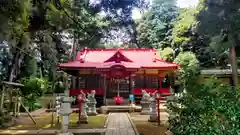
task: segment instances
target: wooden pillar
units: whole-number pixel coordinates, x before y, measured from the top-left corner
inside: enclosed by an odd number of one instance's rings
[[[17,114],[17,104],[18,96],[15,96],[14,99],[14,103],[13,101],[14,105],[14,108],[13,113],[16,118]]]
[[[17,100],[17,115],[19,116],[21,104],[20,101],[21,103],[21,97],[19,96]]]
[[[144,75],[143,73],[144,79],[143,80],[145,81],[143,82],[144,84],[144,88],[146,88],[146,71],[144,69]]]
[[[5,88],[3,84],[1,95],[0,104],[0,109],[2,109],[4,104],[4,98],[5,94],[4,96],[5,92]]]
[[[103,86],[104,92],[103,99],[104,97],[103,101],[104,99],[104,105],[107,105],[106,100],[106,95],[107,91],[106,87],[107,89],[106,84],[106,75],[104,73],[103,78]]]
[[[130,94],[132,94],[132,82],[131,75],[129,75],[129,86]]]
[[[76,89],[76,77],[74,76],[71,77],[71,83],[72,81],[71,87],[74,89]]]
[[[80,89],[80,86],[79,83],[80,85],[79,80],[79,76],[76,76],[75,80],[76,84],[76,89]]]
[[[162,77],[160,75],[160,71],[158,69],[158,92],[160,92],[162,87]]]

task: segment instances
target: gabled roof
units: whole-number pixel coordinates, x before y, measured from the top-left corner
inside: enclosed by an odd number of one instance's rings
[[[118,49],[115,53],[115,54],[105,61],[103,62],[114,62],[118,63],[123,62],[134,62],[128,58],[125,56],[124,56],[122,52]]]
[[[76,60],[71,62],[60,64],[59,67],[64,68],[69,68],[73,67],[78,68],[87,68],[87,67],[91,68],[110,67],[105,65],[109,64],[112,65],[119,63],[127,68],[131,66],[133,67],[148,68],[175,68],[175,69],[179,67],[177,64],[173,63],[166,62],[159,59],[158,60],[158,56],[156,56],[156,50],[154,49],[139,48],[119,49],[113,48],[115,49],[92,49],[86,48],[77,53]]]

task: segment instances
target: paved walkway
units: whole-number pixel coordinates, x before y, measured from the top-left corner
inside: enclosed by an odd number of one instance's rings
[[[130,121],[128,116],[127,113],[110,113],[108,117],[107,128],[105,134],[106,135],[135,135],[134,128],[132,126],[131,121]]]

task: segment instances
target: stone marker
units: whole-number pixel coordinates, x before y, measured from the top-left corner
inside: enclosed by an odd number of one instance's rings
[[[150,112],[150,102],[151,104],[150,98],[151,98],[150,94],[149,94],[144,90],[142,90],[142,98],[140,102],[142,107],[142,109],[140,113],[142,115],[148,115]]]
[[[97,115],[96,106],[97,103],[95,97],[95,92],[96,94],[95,90],[92,90],[90,94],[88,94],[88,101],[90,102],[87,103],[88,107],[87,115],[92,116],[96,116]]]
[[[87,105],[89,101],[86,97],[86,94],[82,91],[81,90],[83,101],[82,100],[81,110],[80,121],[77,123],[82,123],[87,124],[88,122],[88,118],[87,111],[88,105]]]
[[[157,117],[156,106],[156,100],[154,96],[153,95],[150,99],[151,102],[150,107],[150,114],[149,121],[152,122],[156,122],[157,121]]]

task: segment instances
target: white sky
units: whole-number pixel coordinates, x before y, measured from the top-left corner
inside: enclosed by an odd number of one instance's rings
[[[180,8],[184,8],[188,7],[195,6],[197,5],[199,0],[177,0],[177,4]],[[140,14],[139,10],[135,9],[134,11],[133,9],[133,16],[132,14],[133,19],[137,19],[141,18],[141,14]]]

